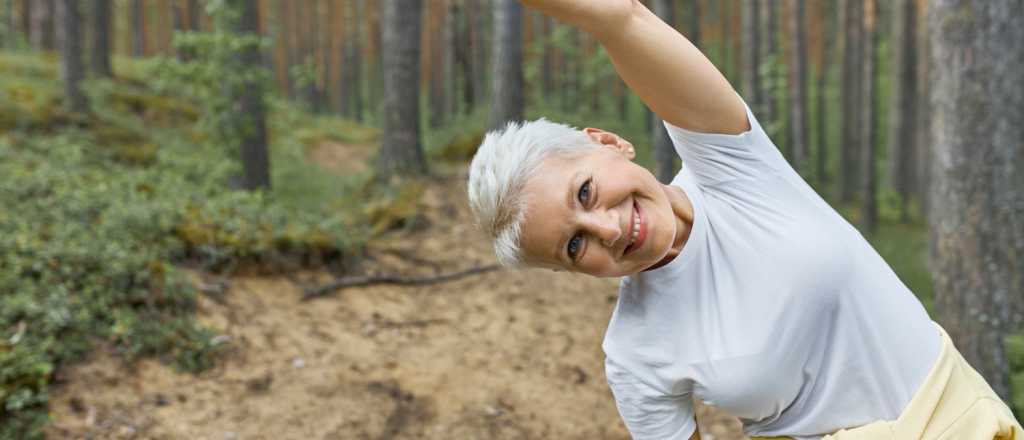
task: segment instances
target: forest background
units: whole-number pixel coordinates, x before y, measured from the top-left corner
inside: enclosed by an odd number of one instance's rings
[[[486,130],[516,120],[544,117],[581,127],[596,126],[621,134],[638,146],[639,161],[666,182],[680,166],[661,123],[621,82],[602,48],[590,36],[506,0],[251,0],[0,0],[0,361],[0,439],[42,436],[56,413],[52,401],[76,379],[61,372],[92,360],[98,346],[114,354],[129,370],[142,359],[155,359],[185,374],[207,374],[239,351],[227,331],[200,319],[205,299],[236,295],[231,282],[250,273],[279,278],[310,270],[342,281],[372,272],[394,238],[427,237],[437,225],[463,223],[465,167]],[[970,0],[651,0],[644,3],[694,42],[728,78],[797,171],[866,236],[996,390],[1019,411],[1024,407],[1024,337],[1019,333],[1024,303],[1024,112],[1024,14],[1020,2]],[[466,266],[456,257],[430,274],[411,274],[411,284],[434,283]],[[378,437],[401,436],[393,417],[382,420]],[[394,387],[394,414],[415,398]],[[481,258],[470,273],[491,271],[493,259]],[[60,398],[77,413],[89,413],[75,397]],[[338,289],[307,289],[304,296],[327,296]],[[451,207],[430,214],[432,196]],[[485,282],[505,283],[500,271]],[[435,326],[427,319],[411,327]]]

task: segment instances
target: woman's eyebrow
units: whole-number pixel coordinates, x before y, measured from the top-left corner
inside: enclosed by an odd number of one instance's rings
[[[574,211],[575,200],[574,195],[575,193],[576,183],[583,172],[577,171],[568,181],[566,197],[566,206],[570,213]],[[573,263],[567,254],[562,252],[565,248],[568,240],[572,239],[572,234],[570,231],[570,235],[567,240],[563,234],[559,234],[560,238],[555,244],[555,261],[572,264]],[[567,258],[562,258],[564,254]]]

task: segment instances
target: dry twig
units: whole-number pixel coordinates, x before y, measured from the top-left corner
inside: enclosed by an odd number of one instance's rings
[[[410,277],[393,274],[385,274],[345,277],[321,286],[306,289],[303,295],[303,301],[324,296],[344,288],[366,286],[376,284],[392,284],[406,286],[428,285],[451,281],[465,277],[497,270],[501,266],[495,265],[480,266],[457,272],[434,276]]]

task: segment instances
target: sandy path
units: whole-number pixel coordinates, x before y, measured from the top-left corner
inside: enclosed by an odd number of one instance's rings
[[[419,287],[377,286],[345,290],[330,297],[300,302],[301,285],[330,279],[326,273],[311,272],[285,277],[235,277],[222,301],[202,298],[200,319],[229,337],[231,350],[214,370],[198,376],[176,373],[153,359],[126,368],[102,348],[88,361],[63,371],[52,395],[50,438],[262,439],[628,439],[604,379],[601,340],[615,300],[617,282],[542,271],[498,271],[439,285]],[[464,201],[463,175],[430,182],[424,200],[429,227],[415,232],[402,232],[380,245],[438,263],[446,271],[494,262],[487,240],[469,225]],[[698,418],[706,440],[742,440],[737,420],[702,407]],[[366,263],[369,269],[430,275],[435,269],[381,251],[375,261]]]

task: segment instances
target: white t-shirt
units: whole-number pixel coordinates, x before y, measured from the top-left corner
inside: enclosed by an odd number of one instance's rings
[[[672,183],[683,188],[694,207],[694,227],[680,255],[663,267],[622,278],[619,298],[605,337],[606,375],[624,422],[635,439],[688,439],[696,429],[691,398],[695,398],[739,417],[747,434],[811,439],[878,420],[895,420],[929,372],[939,353],[940,335],[921,304],[865,239],[806,184],[784,159],[747,108],[751,130],[740,135],[700,134],[665,124],[684,165]]]

